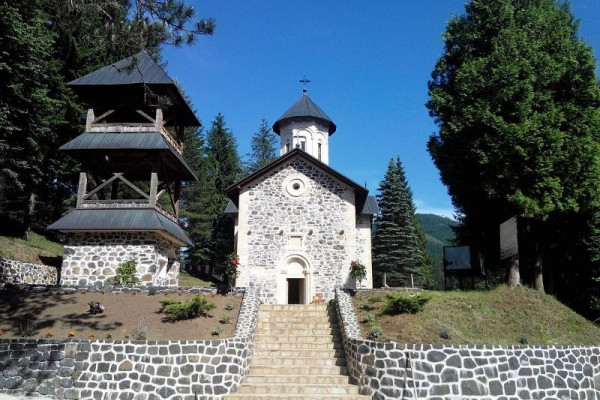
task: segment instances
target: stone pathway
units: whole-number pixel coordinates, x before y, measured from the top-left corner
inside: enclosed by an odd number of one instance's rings
[[[254,340],[254,353],[251,361],[249,373],[237,393],[226,396],[224,400],[240,400],[244,399],[259,400],[367,400],[371,397],[359,395],[357,386],[349,384],[344,353],[336,317],[334,311],[328,311],[326,305],[261,305],[258,317],[257,329]]]

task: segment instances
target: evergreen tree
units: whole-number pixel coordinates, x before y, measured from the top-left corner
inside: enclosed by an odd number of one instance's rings
[[[209,200],[206,213],[212,216],[211,226],[212,230],[207,254],[210,260],[207,271],[209,275],[221,273],[227,255],[233,251],[234,229],[234,221],[224,213],[226,207],[229,201],[225,194],[225,189],[241,178],[241,168],[235,139],[231,131],[227,128],[223,115],[219,113],[214,120],[206,138],[206,173],[209,180],[210,193],[206,193]]]
[[[399,157],[395,161],[391,158],[383,181],[379,184],[379,192],[377,196],[380,212],[376,219],[373,237],[373,261],[375,280],[381,285],[383,281],[383,274],[386,274],[386,283],[390,286],[410,286],[411,280],[411,274],[419,281],[421,277],[421,272],[427,268],[428,258],[425,246],[424,235],[415,216],[415,209],[412,197],[412,193],[405,176],[405,172]]]
[[[529,268],[524,277],[532,276],[532,283],[539,290],[544,291],[543,259],[548,261],[552,249],[565,248],[566,243],[555,234],[568,220],[568,216],[594,214],[597,205],[600,171],[600,149],[598,144],[600,95],[592,50],[577,37],[577,25],[567,4],[551,0],[471,0],[466,5],[466,14],[450,20],[444,36],[445,50],[435,66],[429,86],[430,100],[427,105],[439,128],[439,132],[430,138],[428,148],[458,212],[463,214],[460,235],[486,256],[486,266],[491,267],[498,261],[498,225],[513,214],[519,217],[521,228],[520,237],[521,265]],[[587,228],[570,224],[571,237],[584,242]],[[514,263],[511,268],[512,284],[519,284],[519,265]],[[545,275],[548,285],[555,273]],[[554,266],[563,270],[565,265],[558,262]]]
[[[277,150],[276,146],[277,142],[277,136],[272,131],[266,120],[263,117],[258,131],[252,136],[251,143],[251,152],[248,156],[249,159],[245,166],[245,174],[249,174],[254,172],[268,164],[276,158],[277,158]]]

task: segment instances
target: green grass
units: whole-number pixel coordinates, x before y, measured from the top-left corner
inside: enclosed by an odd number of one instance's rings
[[[188,272],[180,268],[179,279],[179,287],[208,287],[213,286],[211,282],[203,280],[197,277],[192,275]]]
[[[40,260],[39,256],[54,257],[60,257],[63,253],[63,245],[59,243],[53,242],[41,235],[32,232],[29,234],[30,240],[28,241],[18,238],[6,236],[0,236],[0,257],[5,257],[28,262],[39,263],[43,260]]]
[[[576,344],[597,345],[600,341],[600,328],[559,302],[555,298],[524,287],[514,288],[500,286],[490,291],[448,292],[428,292],[432,297],[424,306],[422,312],[412,315],[387,316],[382,313],[386,298],[380,294],[358,293],[354,300],[356,309],[359,303],[369,302],[375,309],[369,312],[377,316],[374,322],[361,324],[363,335],[367,335],[371,324],[382,326],[383,334],[378,340],[412,343],[479,344]],[[357,310],[360,322],[364,320],[366,312]],[[378,301],[368,299],[372,297],[379,297]]]

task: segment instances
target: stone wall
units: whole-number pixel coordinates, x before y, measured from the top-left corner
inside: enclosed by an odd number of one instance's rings
[[[245,186],[240,190],[237,238],[237,251],[240,257],[241,273],[237,281],[238,286],[261,286],[261,300],[267,303],[286,302],[286,277],[303,278],[310,289],[307,293],[308,300],[317,293],[327,300],[334,297],[334,288],[338,286],[350,286],[354,284],[349,277],[350,261],[356,258],[356,220],[353,189],[302,158],[298,157],[292,159]],[[292,276],[288,267],[295,262],[300,263],[305,276]]]
[[[375,400],[392,399],[423,399],[436,400],[467,399],[583,399],[587,400],[600,399],[600,347],[556,346],[516,346],[466,345],[460,346],[403,344],[397,343],[380,343],[363,339],[349,293],[337,290],[338,316],[342,324],[342,334],[349,372],[353,381],[359,385],[362,394],[371,395]]]
[[[39,264],[29,263],[19,261],[5,258],[0,258],[0,283],[24,284],[43,285],[56,285],[58,282],[58,270],[55,266],[51,266]]]
[[[158,234],[149,232],[83,232],[85,233],[70,234],[64,250],[60,284],[67,286],[103,286],[108,279],[115,276],[117,268],[123,263],[132,259],[137,261],[137,276],[143,285],[152,286],[177,286],[179,271],[179,246],[167,240]]]
[[[257,320],[259,301],[255,291],[248,288],[244,294],[234,338],[202,341],[108,341],[0,340],[0,393],[36,395],[52,395],[59,399],[136,400],[153,400],[164,399],[179,400],[220,399],[222,395],[234,391],[248,371],[252,345],[253,333]]]

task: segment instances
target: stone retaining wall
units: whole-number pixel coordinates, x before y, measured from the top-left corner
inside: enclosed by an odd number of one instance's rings
[[[555,346],[423,345],[376,342],[362,338],[356,315],[348,292],[337,290],[338,316],[343,327],[342,334],[349,372],[353,381],[359,385],[362,394],[372,395],[374,400],[393,399],[421,399],[436,400],[467,399],[578,399],[593,400],[600,399],[600,347]]]
[[[220,340],[156,341],[110,341],[34,340],[0,340],[0,393],[39,395],[52,395],[59,399],[138,400],[170,399],[176,400],[220,399],[222,395],[236,390],[249,368],[249,358],[252,352],[252,339],[257,320],[259,301],[255,291],[248,288],[244,294],[234,337]]]
[[[30,263],[20,261],[6,258],[0,258],[0,282],[3,283],[22,284],[45,285],[56,285],[58,282],[58,269],[54,266]]]

